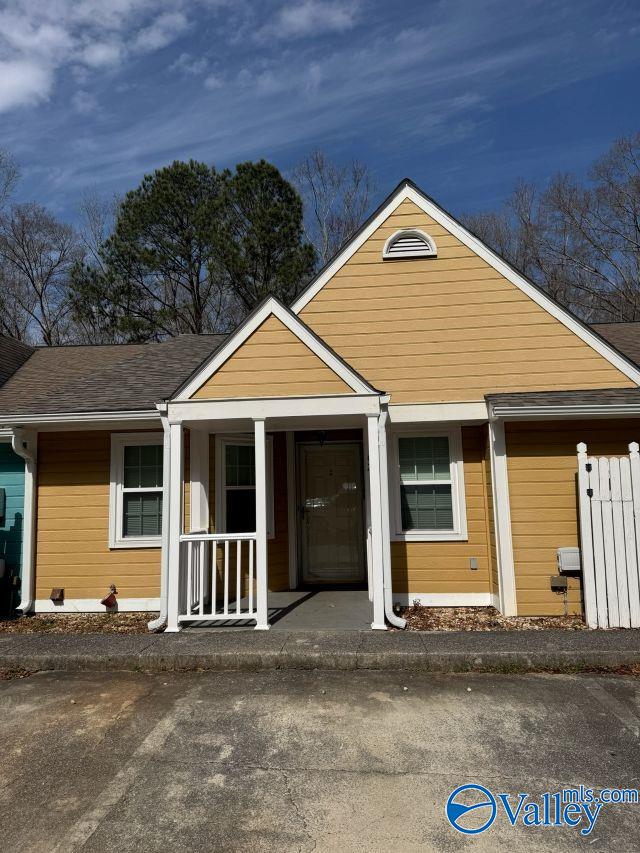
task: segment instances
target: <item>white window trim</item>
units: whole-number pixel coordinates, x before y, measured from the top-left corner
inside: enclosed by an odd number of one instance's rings
[[[397,231],[389,237],[385,243],[383,251],[383,259],[392,259],[397,260],[426,257],[437,257],[437,250],[435,242],[432,237],[422,230],[417,228],[405,228]],[[392,250],[394,245],[398,239],[406,236],[413,236],[418,238],[424,242],[424,246],[405,253],[402,255],[394,255]]]
[[[232,434],[228,435],[215,435],[215,526],[216,532],[226,532],[226,500],[224,500],[226,485],[225,449],[227,445],[255,445],[254,436],[247,434]],[[267,501],[267,539],[275,539],[274,498],[273,452],[273,436],[266,436],[266,479]]]
[[[145,433],[112,433],[111,439],[110,484],[109,517],[109,549],[127,548],[157,548],[161,546],[162,536],[150,536],[126,537],[122,535],[123,523],[123,488],[124,466],[124,446],[157,445],[163,446],[163,433]],[[147,491],[162,491],[162,488],[151,488]]]
[[[392,539],[396,541],[464,541],[468,539],[461,428],[456,426],[437,429],[432,427],[422,428],[414,424],[410,427],[397,427],[392,430],[390,461],[391,494],[393,498],[392,517]],[[399,469],[399,437],[431,437],[446,436],[449,442],[453,517],[453,529],[449,531],[412,530],[402,531],[401,496],[401,487]]]

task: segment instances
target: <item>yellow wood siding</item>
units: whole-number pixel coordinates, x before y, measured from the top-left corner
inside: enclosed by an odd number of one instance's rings
[[[640,441],[640,422],[614,420],[606,421],[593,420],[589,422],[515,423],[506,425],[509,484],[517,597],[517,611],[519,615],[558,615],[563,613],[563,596],[550,591],[550,576],[557,574],[556,551],[558,547],[579,545],[579,528],[576,479],[577,475],[576,444],[581,441],[586,441],[590,455],[626,455],[630,441]],[[571,579],[568,600],[570,613],[581,613],[581,592],[579,579]]]
[[[352,389],[288,329],[278,318],[270,316],[262,324],[194,395],[193,399],[295,396],[353,393]]]
[[[64,587],[66,599],[80,598],[103,599],[111,583],[115,583],[120,598],[159,597],[160,567],[160,549],[108,549],[109,527],[110,433],[105,431],[81,432],[43,433],[39,434],[38,457],[36,563],[36,598],[48,598],[53,587]]]
[[[635,384],[440,225],[435,222],[410,201],[405,200],[299,314],[300,318],[373,385],[392,395],[392,402],[435,402],[480,400],[487,392],[594,388],[601,387],[631,387]],[[437,241],[438,258],[382,260],[384,241],[400,228],[422,228]]]
[[[391,542],[394,593],[449,593],[487,593],[491,591],[490,578],[490,555],[488,537],[488,525],[484,476],[484,458],[485,440],[483,427],[462,427],[464,474],[468,531],[468,541],[434,542]],[[470,570],[470,557],[478,558],[478,570]]]

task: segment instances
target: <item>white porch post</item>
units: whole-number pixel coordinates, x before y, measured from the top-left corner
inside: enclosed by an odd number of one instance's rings
[[[499,591],[500,612],[507,616],[515,616],[517,612],[514,560],[512,538],[505,430],[504,420],[489,420],[489,440],[493,494],[494,522],[498,563]]]
[[[181,423],[171,423],[170,428],[169,515],[168,556],[168,605],[167,632],[175,632],[181,629],[178,622],[179,608],[180,568],[180,536],[182,532],[183,460],[183,429]]]
[[[268,582],[267,551],[267,502],[266,479],[266,450],[265,419],[254,419],[255,469],[256,528],[256,582],[257,586],[256,595],[256,608],[257,612],[256,625],[256,630],[268,630],[270,626],[268,622],[268,593],[267,586]]]
[[[36,491],[38,434],[34,431],[28,431],[17,429],[13,431],[12,448],[14,452],[25,460],[25,474],[23,512],[22,576],[21,585],[21,599],[18,609],[23,613],[29,613],[34,607],[35,587],[35,549],[36,527]]]
[[[168,580],[170,568],[169,557],[169,535],[170,517],[169,513],[170,499],[170,467],[171,463],[170,454],[171,443],[170,438],[170,427],[167,419],[165,415],[161,418],[163,429],[163,482],[162,515],[161,562],[160,603],[160,611],[158,617],[150,621],[147,626],[150,631],[155,631],[165,626],[168,610]]]
[[[205,532],[209,530],[209,432],[202,429],[191,429],[190,436],[190,532]]]
[[[370,574],[373,597],[373,616],[372,629],[386,630],[384,602],[384,575],[382,502],[380,468],[379,437],[379,415],[367,415],[367,438],[370,506],[371,510],[371,570]]]

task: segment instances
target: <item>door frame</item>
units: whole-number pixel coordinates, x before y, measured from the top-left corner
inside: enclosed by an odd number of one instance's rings
[[[287,467],[288,513],[289,565],[290,588],[299,589],[302,583],[302,535],[301,530],[302,516],[301,512],[303,483],[302,470],[302,448],[308,446],[322,447],[326,445],[334,445],[338,446],[353,445],[359,449],[359,474],[361,486],[362,514],[361,546],[363,563],[362,579],[355,583],[364,585],[368,583],[367,527],[367,510],[364,441],[356,438],[348,439],[309,440],[295,441],[295,434],[287,431]],[[350,583],[346,583],[342,586],[348,587]]]

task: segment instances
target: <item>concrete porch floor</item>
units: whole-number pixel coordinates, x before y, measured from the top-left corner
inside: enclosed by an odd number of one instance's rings
[[[268,593],[268,611],[271,630],[280,631],[371,631],[372,615],[372,606],[366,590],[339,589],[327,590],[296,590]],[[213,626],[209,623],[193,623],[182,631],[254,631],[253,624],[247,625],[231,619],[227,622]],[[235,602],[230,605],[230,610],[235,606]]]

